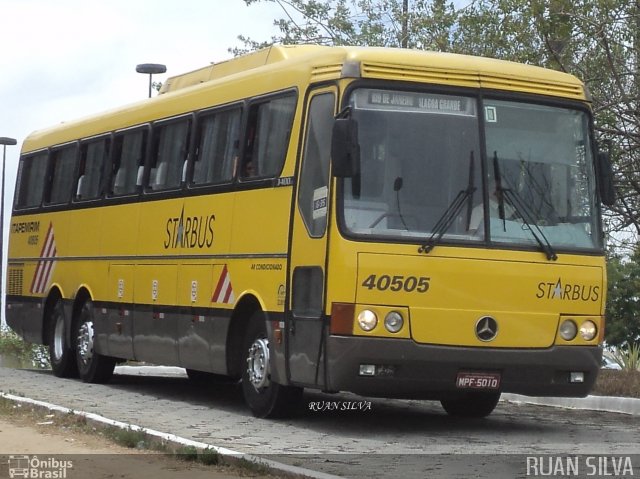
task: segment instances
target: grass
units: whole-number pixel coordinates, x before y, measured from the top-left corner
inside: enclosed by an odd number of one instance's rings
[[[205,465],[218,465],[222,463],[222,459],[219,453],[212,448],[203,449],[198,449],[193,446],[184,446],[173,450],[172,454],[179,459],[186,461],[199,463]],[[247,468],[243,465],[243,469]]]
[[[612,354],[614,361],[624,370],[632,370],[637,371],[640,367],[640,343],[636,342],[622,347]]]
[[[601,370],[597,379],[595,387],[592,394],[608,396],[615,396],[636,398],[640,398],[640,371],[636,370]]]
[[[62,413],[52,412],[46,409],[31,405],[25,405],[0,397],[0,418],[6,418],[10,421],[32,426],[45,419],[58,429],[73,436],[80,434],[98,435],[109,441],[126,448],[158,453],[170,458],[216,468],[227,473],[233,477],[259,477],[273,478],[268,469],[263,465],[254,463],[245,459],[232,458],[228,460],[212,448],[200,449],[190,446],[177,445],[146,434],[142,431],[129,428],[123,429],[92,422],[85,417],[69,413]]]
[[[37,345],[25,342],[16,333],[0,324],[0,363],[10,367],[28,367],[42,369],[48,369],[50,366],[47,347],[41,345]]]
[[[109,427],[104,430],[105,436],[120,446],[132,449],[134,448],[139,449],[144,449],[148,448],[147,439],[147,435],[142,431],[129,428],[124,429],[116,427]]]

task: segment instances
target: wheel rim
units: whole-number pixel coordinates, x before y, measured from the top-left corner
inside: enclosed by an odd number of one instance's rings
[[[257,338],[248,350],[247,367],[248,377],[250,382],[257,391],[269,385],[269,353],[268,340],[265,338]]]
[[[57,315],[55,321],[56,321],[54,330],[53,339],[53,351],[55,360],[59,360],[63,356],[64,350],[64,321],[61,315]]]
[[[77,345],[78,355],[83,364],[87,364],[91,360],[93,356],[93,343],[94,333],[93,326],[92,322],[88,321],[82,324],[79,330],[79,334],[77,340]]]

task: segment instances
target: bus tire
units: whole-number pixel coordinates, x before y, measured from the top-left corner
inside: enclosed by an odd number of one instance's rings
[[[78,373],[75,356],[72,345],[68,344],[65,317],[63,305],[61,298],[57,298],[50,310],[47,322],[48,330],[48,346],[52,370],[55,376],[63,378],[68,378],[77,377]]]
[[[76,323],[75,335],[76,339],[76,359],[79,376],[84,382],[91,383],[107,383],[112,376],[117,359],[102,355],[96,352],[94,345],[95,334],[92,301],[85,301],[81,308]]]
[[[243,358],[241,383],[245,401],[255,417],[264,418],[274,418],[290,416],[296,408],[301,399],[303,389],[298,387],[281,385],[272,381],[270,377],[270,355],[264,314],[260,311],[256,311],[251,317],[247,328],[243,345]]]
[[[498,403],[501,394],[499,392],[495,393],[479,392],[466,392],[452,398],[441,399],[441,403],[446,412],[452,416],[468,418],[482,418],[487,416],[492,413]]]

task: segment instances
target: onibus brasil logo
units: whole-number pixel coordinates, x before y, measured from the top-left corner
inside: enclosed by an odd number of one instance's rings
[[[19,455],[10,455],[8,459],[9,475],[10,479],[17,478],[42,479],[66,479],[68,470],[73,468],[73,461],[67,460],[63,460],[51,457],[41,458],[37,456]]]

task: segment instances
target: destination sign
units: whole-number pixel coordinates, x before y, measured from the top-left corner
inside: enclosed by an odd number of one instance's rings
[[[388,90],[370,90],[358,90],[354,96],[356,108],[396,111],[405,111],[468,116],[475,116],[475,102],[472,98],[459,96],[431,94],[411,92],[403,92]]]

